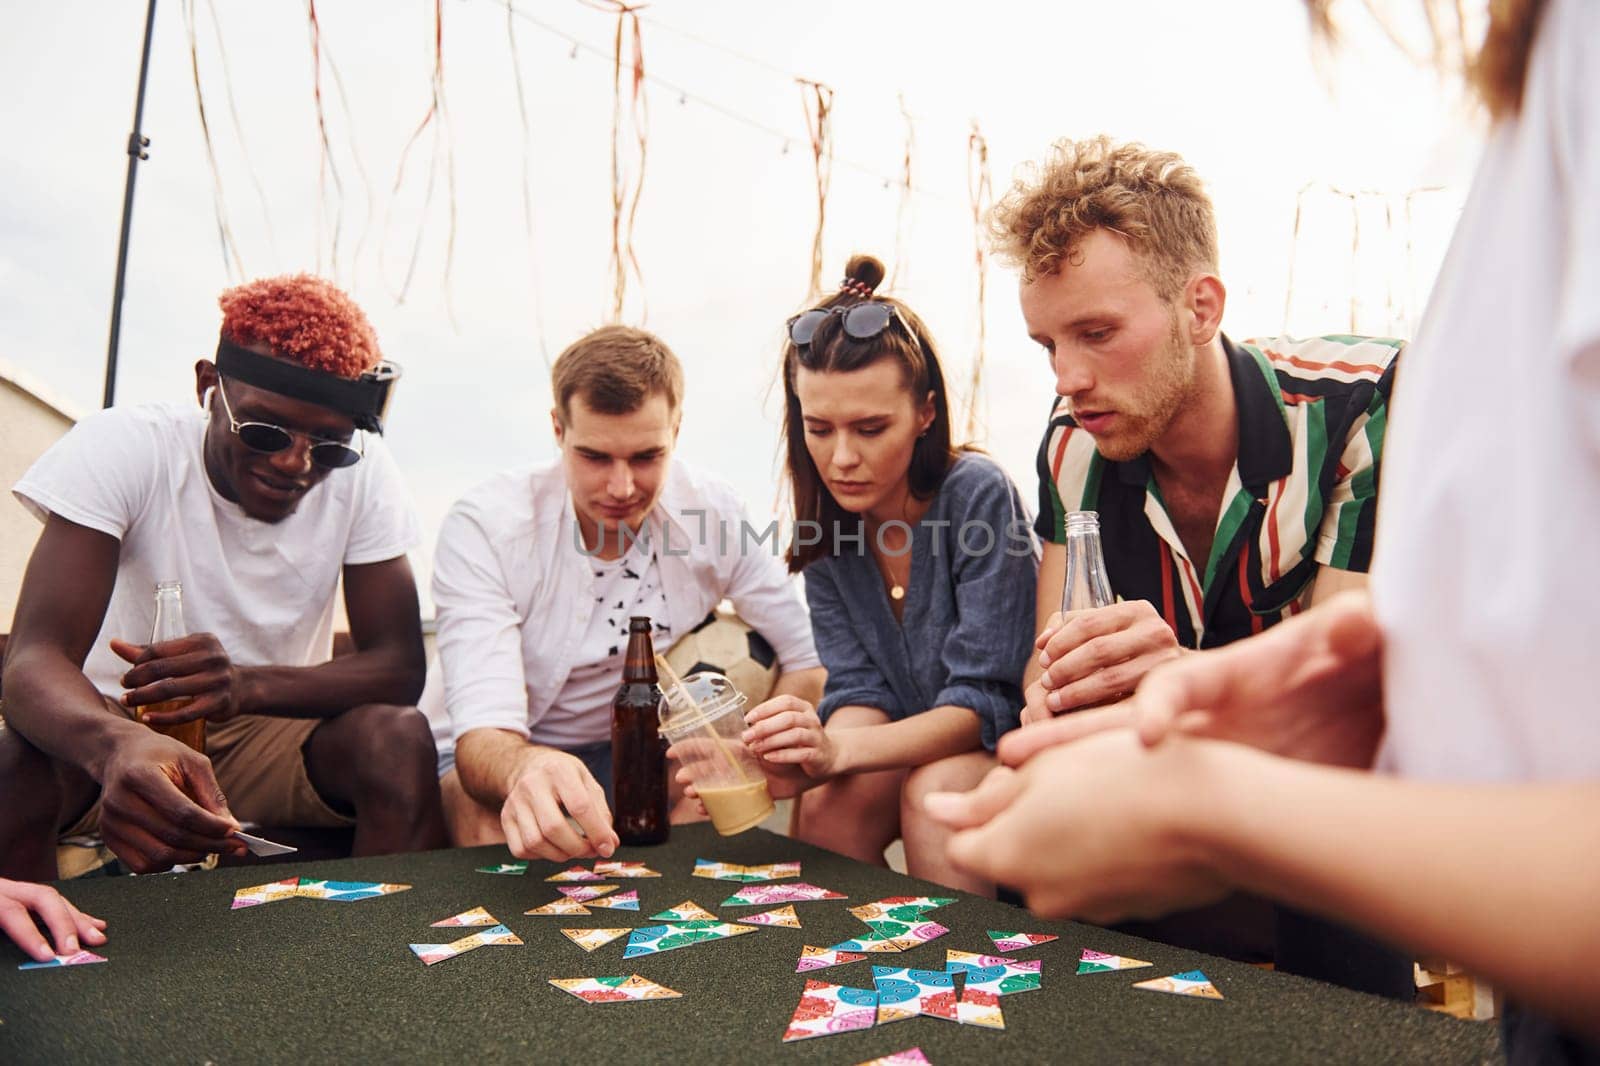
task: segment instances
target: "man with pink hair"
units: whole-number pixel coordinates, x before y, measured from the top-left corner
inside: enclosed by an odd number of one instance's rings
[[[97,831],[125,866],[142,873],[244,848],[233,834],[243,825],[354,826],[358,854],[436,847],[445,843],[429,729],[413,705],[423,685],[424,659],[415,586],[406,554],[419,532],[405,489],[381,438],[383,414],[396,369],[382,361],[371,325],[347,295],[321,279],[300,275],[254,281],[221,294],[223,320],[216,355],[194,364],[200,411],[178,404],[114,408],[86,418],[40,458],[12,491],[45,525],[28,566],[4,663],[0,766],[7,799],[0,807],[0,875],[53,879],[56,835]],[[180,581],[189,635],[150,644],[156,584]],[[331,659],[334,596],[341,580],[355,653]],[[203,753],[157,730],[204,718]]]

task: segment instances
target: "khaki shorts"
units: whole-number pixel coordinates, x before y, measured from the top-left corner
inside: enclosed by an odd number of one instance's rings
[[[206,752],[233,815],[242,822],[265,826],[353,827],[355,820],[330,808],[315,790],[308,777],[302,750],[312,731],[325,720],[318,718],[292,718],[244,715],[220,724],[207,722]],[[68,836],[97,834],[100,804],[98,800],[61,835]],[[108,697],[107,707],[125,717],[131,717],[131,711]]]

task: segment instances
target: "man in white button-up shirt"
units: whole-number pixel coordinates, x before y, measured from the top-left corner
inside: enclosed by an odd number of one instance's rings
[[[516,856],[559,859],[611,854],[617,842],[610,819],[610,706],[620,680],[630,615],[651,616],[658,653],[692,630],[724,597],[774,648],[782,671],[774,691],[816,699],[823,677],[802,599],[779,559],[777,531],[751,525],[731,488],[671,458],[680,421],[683,375],[677,359],[657,337],[627,327],[605,327],[563,351],[553,370],[553,426],[562,457],[553,464],[502,474],[474,488],[451,509],[441,528],[432,576],[442,680],[424,700],[441,749],[441,785],[453,837],[461,846],[506,841]]]

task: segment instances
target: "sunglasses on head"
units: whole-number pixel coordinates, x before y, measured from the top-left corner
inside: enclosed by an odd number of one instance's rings
[[[347,443],[313,436],[272,424],[254,421],[239,422],[234,418],[220,375],[216,387],[232,432],[251,450],[264,454],[276,454],[292,446],[295,437],[301,437],[309,443],[310,458],[315,465],[326,469],[349,468],[362,458],[363,452]]]
[[[872,301],[843,306],[810,310],[790,318],[787,323],[789,339],[798,347],[805,347],[810,344],[819,328],[830,316],[837,315],[842,318],[842,326],[846,335],[855,340],[867,340],[882,334],[891,323],[898,322],[909,335],[910,331],[893,305],[884,302]]]

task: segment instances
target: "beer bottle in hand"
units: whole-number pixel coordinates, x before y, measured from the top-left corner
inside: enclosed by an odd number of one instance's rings
[[[158,582],[155,592],[155,619],[149,643],[156,644],[189,635],[183,616],[181,581]],[[201,753],[205,754],[205,720],[201,718],[192,721],[171,725],[150,725],[157,731],[172,737]],[[192,697],[180,697],[135,708],[136,717],[143,720],[145,714],[175,710],[192,702]]]
[[[660,692],[654,657],[651,620],[647,617],[630,617],[629,634],[621,685],[613,702],[612,732],[614,827],[623,845],[655,844],[665,842],[668,836],[668,796],[665,755],[658,734]]]

